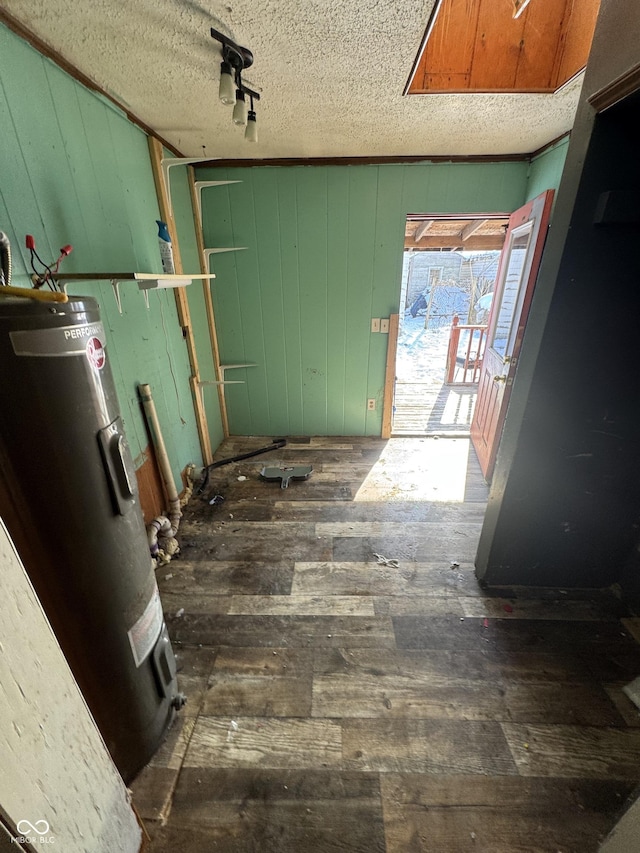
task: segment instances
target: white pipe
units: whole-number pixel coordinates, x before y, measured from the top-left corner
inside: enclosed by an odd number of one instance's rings
[[[178,529],[182,514],[178,494],[162,434],[151,392],[150,385],[141,383],[138,388],[146,417],[151,430],[152,438],[160,472],[165,488],[169,504],[168,511],[168,516],[171,526],[171,536],[174,537]]]
[[[147,526],[147,534],[150,551],[152,558],[156,559],[160,548],[159,539],[166,540],[173,537],[172,534],[173,527],[171,522],[166,516],[158,516],[151,521]]]

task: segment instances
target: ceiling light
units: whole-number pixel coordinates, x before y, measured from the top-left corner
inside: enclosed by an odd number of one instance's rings
[[[224,105],[234,106],[232,119],[234,124],[240,126],[246,126],[245,137],[248,141],[257,142],[257,135],[256,114],[254,108],[254,100],[260,100],[260,95],[242,83],[242,72],[253,64],[253,55],[250,50],[237,44],[220,32],[211,27],[210,33],[212,38],[219,42],[222,46],[222,58],[219,89],[219,98]],[[250,99],[250,109],[247,115],[246,94]]]
[[[247,123],[245,131],[245,139],[250,142],[258,142],[258,136],[255,110],[249,109]]]
[[[235,125],[244,126],[247,122],[247,108],[245,98],[245,93],[241,88],[235,91],[235,104],[233,112],[233,121]]]
[[[219,88],[219,98],[222,103],[230,106],[236,103],[235,89],[232,68],[229,62],[224,60],[221,64],[221,68]]]

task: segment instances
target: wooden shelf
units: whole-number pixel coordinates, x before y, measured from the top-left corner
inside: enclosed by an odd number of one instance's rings
[[[154,273],[126,272],[124,273],[80,273],[58,274],[54,275],[55,280],[61,285],[65,294],[69,284],[78,281],[109,281],[113,287],[115,300],[120,314],[122,314],[122,307],[119,287],[121,282],[134,281],[138,283],[138,288],[143,291],[146,307],[149,308],[148,290],[182,287],[189,285],[194,280],[209,280],[215,278],[215,274],[176,274]]]

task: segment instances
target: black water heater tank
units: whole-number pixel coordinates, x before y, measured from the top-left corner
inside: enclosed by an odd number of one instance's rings
[[[121,419],[97,300],[87,297],[70,297],[68,304],[37,302],[30,299],[0,296],[0,516],[4,519],[59,642],[111,754],[125,781],[130,781],[157,749],[180,703],[177,693],[175,661],[165,626],[139,501],[134,469]],[[55,674],[42,673],[55,691]]]

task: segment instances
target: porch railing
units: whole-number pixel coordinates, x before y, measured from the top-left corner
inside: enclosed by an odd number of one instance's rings
[[[454,315],[450,332],[447,355],[445,384],[470,385],[477,384],[479,377],[486,341],[486,325],[460,324],[458,315]]]

